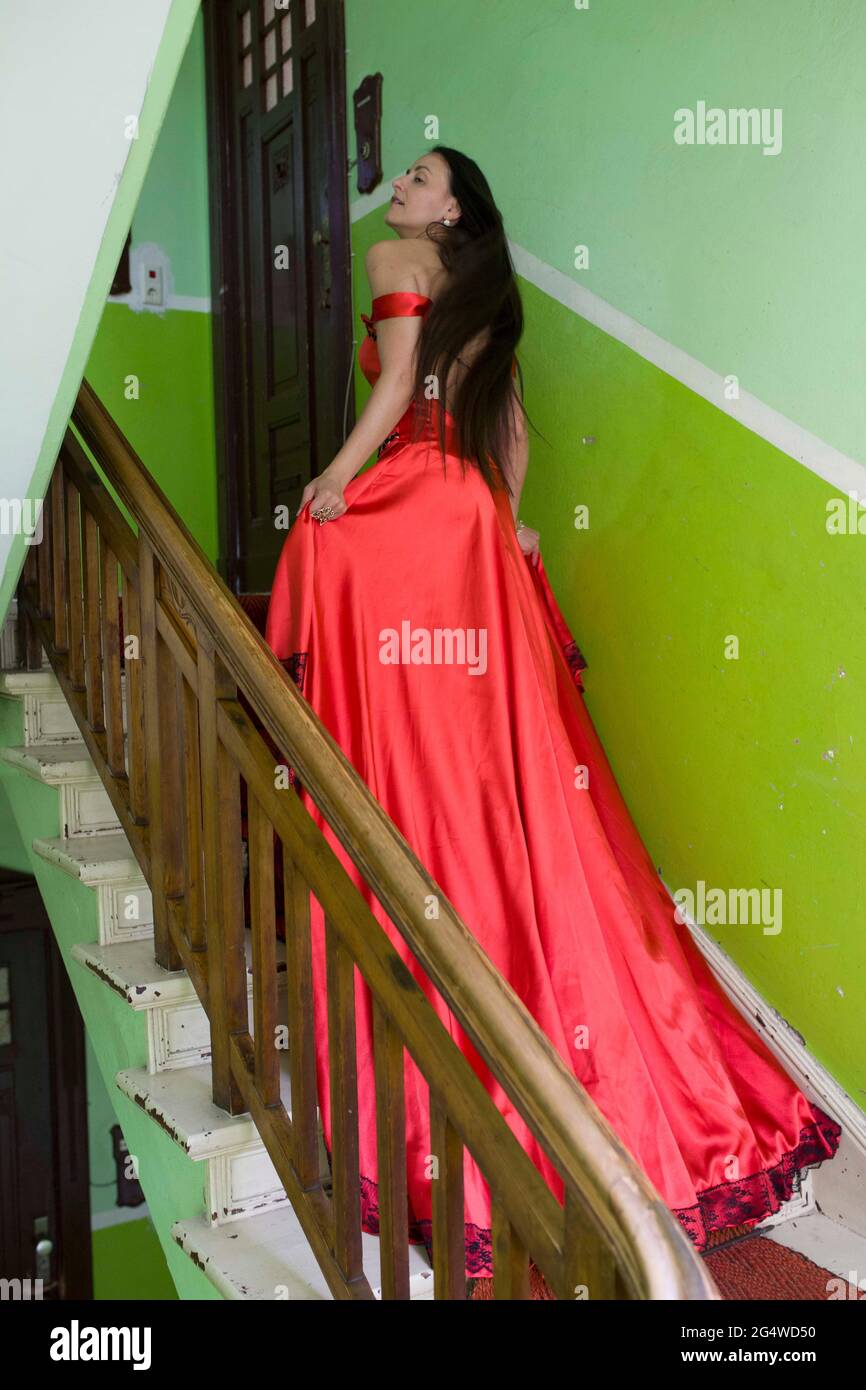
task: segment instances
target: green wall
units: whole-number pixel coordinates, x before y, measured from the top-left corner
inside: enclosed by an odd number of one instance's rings
[[[828,536],[825,504],[841,491],[633,349],[546,291],[564,278],[659,335],[672,362],[682,350],[712,372],[738,375],[742,389],[827,445],[853,456],[853,476],[864,479],[866,281],[858,274],[866,209],[863,122],[851,120],[866,60],[866,12],[858,0],[789,0],[596,4],[583,12],[557,0],[498,0],[494,7],[443,0],[435,14],[391,0],[357,0],[347,7],[348,92],[369,72],[383,72],[383,186],[363,200],[351,175],[357,312],[368,309],[362,257],[369,243],[391,234],[382,222],[387,182],[437,140],[472,154],[488,176],[513,243],[537,259],[532,280],[520,279],[528,325],[520,351],[529,413],[549,444],[534,438],[521,514],[541,531],[545,568],[587,661],[586,700],[644,840],[669,887],[781,888],[784,929],[773,937],[754,925],[706,928],[861,1106],[866,1098],[862,1020],[866,1007],[866,963],[859,909],[865,891],[861,829],[866,821],[866,643],[866,536]],[[712,106],[783,107],[783,150],[773,158],[754,146],[680,147],[673,142],[674,112],[704,99]],[[578,243],[590,246],[589,270],[573,268]],[[589,505],[590,528],[575,530],[574,507]],[[728,636],[739,638],[739,659],[724,656]]]
[[[88,1085],[96,1099],[96,1111],[89,1119],[90,1136],[102,1128],[106,1117],[101,1095],[107,1096],[131,1153],[137,1157],[139,1177],[162,1252],[157,1256],[145,1220],[94,1232],[95,1295],[102,1298],[116,1275],[119,1279],[114,1297],[135,1298],[172,1297],[164,1276],[166,1264],[180,1298],[216,1300],[218,1292],[170,1237],[172,1223],[201,1216],[205,1208],[204,1165],[190,1160],[159,1125],[115,1086],[118,1071],[147,1066],[146,1018],[71,956],[73,945],[99,940],[97,894],[32,852],[33,839],[55,837],[60,833],[58,789],[39,783],[0,759],[0,801],[12,807],[21,843],[27,847],[27,869],[37,880],[93,1049],[98,1071],[88,1075]],[[0,747],[23,744],[22,702],[4,698],[0,700]],[[90,1177],[96,1182],[100,1155]]]
[[[198,301],[195,308],[174,306],[171,298],[165,310],[131,308],[125,303],[107,301],[84,374],[209,558],[216,563],[218,551],[217,495],[210,299],[209,229],[203,19],[198,13],[132,221],[132,250],[145,243],[156,246],[167,255],[176,299]],[[132,375],[139,379],[139,399],[127,399],[126,380]]]

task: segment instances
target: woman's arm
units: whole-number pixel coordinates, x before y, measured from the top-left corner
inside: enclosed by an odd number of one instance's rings
[[[529,445],[525,417],[519,403],[516,391],[512,397],[511,440],[507,457],[507,477],[512,489],[510,500],[511,509],[516,523],[518,516],[519,504],[528,468],[529,454]]]
[[[333,519],[345,510],[342,491],[406,411],[413,396],[414,357],[422,326],[421,318],[414,316],[382,320],[377,325],[377,344],[381,373],[352,431],[327,468],[307,485],[302,496],[299,512],[311,501],[332,505]],[[385,241],[370,247],[365,261],[372,299],[390,292],[405,291],[418,292],[417,280],[402,243]]]

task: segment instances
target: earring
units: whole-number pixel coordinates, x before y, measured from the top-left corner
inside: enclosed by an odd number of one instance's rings
[[[447,218],[443,218],[442,220],[443,224],[448,228],[451,224],[450,220]]]

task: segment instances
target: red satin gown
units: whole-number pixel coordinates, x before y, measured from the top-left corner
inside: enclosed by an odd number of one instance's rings
[[[584,704],[581,670],[586,665],[551,592],[543,564],[523,556],[506,492],[494,493],[473,466],[462,478],[453,417],[447,413],[447,474],[433,433],[412,443],[412,405],[379,450],[377,462],[345,487],[346,514],[321,526],[306,509],[291,527],[278,562],[267,619],[266,638],[326,727],[701,1251],[713,1230],[765,1219],[798,1189],[802,1172],[836,1153],[842,1128],[804,1096],[713,979],[638,835]],[[405,1053],[409,1236],[431,1247],[428,1087]],[[357,997],[360,1156],[363,1230],[378,1233],[377,1155],[369,991],[361,983]],[[373,911],[557,1197],[564,1195],[558,1175],[431,985],[372,894],[364,890]],[[380,660],[385,629],[401,634],[406,621],[412,630],[467,629],[466,664]],[[489,1189],[468,1152],[465,1169],[466,1275],[492,1274]],[[328,1153],[331,1141],[322,911],[313,900],[314,1000],[320,1109]],[[400,291],[375,298],[358,361],[371,384],[379,374],[374,322],[396,315],[423,315],[432,300]],[[294,787],[357,884],[361,879],[297,780]]]

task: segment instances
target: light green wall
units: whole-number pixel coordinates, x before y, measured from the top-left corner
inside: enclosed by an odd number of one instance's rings
[[[115,1086],[118,1071],[147,1066],[146,1018],[71,957],[74,944],[98,941],[98,910],[96,892],[70,877],[31,850],[33,839],[57,837],[59,833],[59,793],[0,760],[0,796],[12,809],[21,842],[27,847],[28,869],[36,878],[98,1063],[99,1074],[131,1153],[137,1157],[139,1177],[167,1265],[181,1298],[212,1299],[220,1295],[169,1236],[172,1223],[201,1216],[205,1208],[203,1165],[190,1160],[158,1125]],[[4,698],[0,699],[0,746],[20,746],[24,740],[21,702]],[[119,1259],[118,1250],[139,1236],[125,1233],[122,1237],[98,1236],[93,1249],[97,1259]],[[142,1273],[142,1289],[154,1289],[161,1278],[159,1263]],[[97,1271],[98,1283],[103,1277],[101,1265]]]
[[[93,268],[89,278],[74,333],[70,337],[63,368],[44,427],[41,447],[25,495],[34,500],[45,496],[108,293],[178,71],[193,26],[200,21],[198,0],[173,0],[156,54],[150,63],[143,106],[109,114],[94,108],[93,120],[117,120],[119,126],[135,114],[138,120],[136,138],[125,140],[123,161],[105,174],[106,200],[111,199],[107,223],[98,248],[76,247],[76,274],[70,282],[78,286],[82,254]],[[23,566],[26,546],[22,531],[13,535],[0,580],[0,621],[5,616]],[[69,311],[69,296],[57,295],[57,304],[60,341],[67,341],[65,314]],[[22,459],[3,460],[11,477],[26,465]],[[130,21],[130,42],[137,43],[144,26]],[[58,245],[63,246],[62,208],[57,219]],[[27,248],[10,245],[21,265]],[[99,140],[94,147],[101,158],[105,158],[105,142]],[[70,55],[70,65],[77,70],[74,49]],[[133,80],[128,89],[133,94],[140,90]],[[66,158],[68,152],[62,148],[60,158]]]
[[[134,310],[124,303],[107,302],[84,374],[209,558],[215,562],[218,554],[218,531],[211,314],[200,309]],[[132,222],[132,246],[153,242],[168,256],[176,295],[209,301],[209,245],[203,20],[198,14]],[[139,399],[127,399],[127,377],[138,377]]]
[[[210,281],[204,27],[200,11],[194,24],[132,222],[134,243],[154,242],[170,251],[176,294],[210,299]]]
[[[171,310],[162,318],[148,312],[135,313],[124,305],[107,304],[85,375],[142,460],[148,472],[159,485],[212,562],[217,553],[216,471],[211,357],[210,314]],[[139,378],[139,399],[126,399],[124,380],[129,373]]]
[[[865,891],[861,829],[866,821],[866,645],[866,536],[828,536],[825,526],[830,485],[629,349],[523,279],[527,327],[520,351],[529,413],[550,444],[534,439],[521,514],[541,530],[544,561],[566,617],[589,663],[586,699],[635,820],[668,887],[782,888],[783,930],[772,937],[756,926],[707,927],[860,1105],[866,1103],[862,1018],[866,1009],[866,958],[859,909]],[[866,56],[866,10],[853,0],[793,0],[595,4],[582,13],[568,3],[498,0],[494,7],[444,0],[435,14],[389,0],[357,0],[347,8],[348,91],[370,72],[384,73],[383,168],[386,182],[437,140],[472,154],[487,174],[513,241],[720,373],[739,373],[742,387],[855,458],[864,460],[866,282],[857,274],[866,208],[863,123],[851,120]],[[783,106],[783,153],[772,159],[755,148],[679,148],[672,143],[673,112],[704,97],[711,105]],[[353,224],[357,312],[368,309],[362,257],[369,243],[389,234],[380,207]],[[590,271],[574,271],[571,253],[578,242],[590,246]],[[574,507],[589,504],[590,528],[575,530]],[[740,659],[725,660],[725,638],[739,637]],[[430,115],[440,118],[433,141],[424,135]]]
[[[389,180],[425,147],[427,118],[438,117],[441,141],[476,157],[501,203],[510,238],[723,375],[738,373],[744,389],[861,462],[866,462],[865,280],[861,272],[866,214],[866,123],[863,118],[866,9],[860,0],[654,0],[591,0],[589,10],[576,10],[571,0],[440,0],[434,11],[398,0],[351,0],[347,7],[348,91],[367,73],[384,73],[383,172]],[[764,156],[759,148],[678,146],[673,141],[674,111],[702,99],[710,105],[783,108],[783,148],[777,157]],[[590,246],[589,270],[574,271],[572,254],[577,243]],[[581,362],[568,364],[569,380],[581,373]]]

